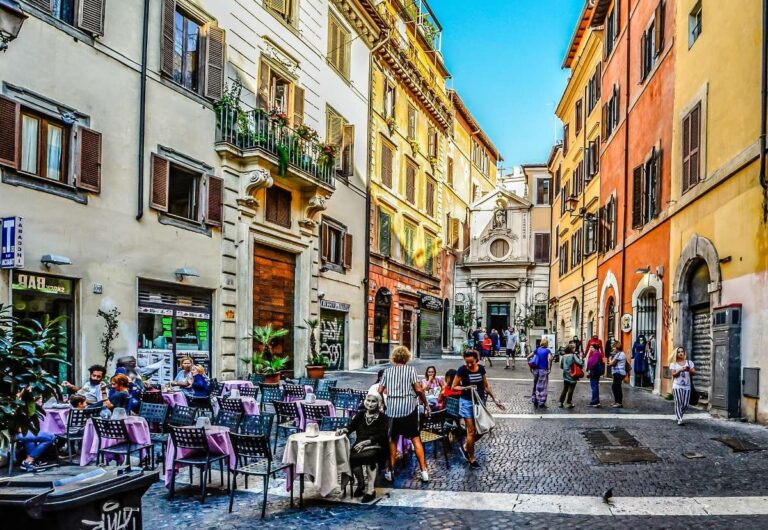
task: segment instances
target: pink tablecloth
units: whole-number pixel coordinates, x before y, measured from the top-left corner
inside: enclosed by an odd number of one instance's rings
[[[224,395],[230,392],[234,388],[238,389],[242,387],[251,388],[255,385],[249,381],[241,380],[231,380],[223,382],[222,390],[221,394]]]
[[[229,428],[221,426],[211,426],[206,429],[206,436],[209,448],[212,454],[229,454],[229,464],[230,468],[234,468],[236,464],[236,458],[233,447],[229,438]],[[169,439],[165,457],[165,485],[169,487],[172,474],[182,467],[177,465],[175,469],[173,465],[174,451],[174,445],[169,436]],[[181,449],[178,453],[178,457],[188,456],[193,452],[189,450]]]
[[[182,391],[177,392],[163,393],[162,397],[165,402],[169,407],[173,407],[178,405],[183,406],[189,406],[185,395]]]
[[[332,402],[325,400],[321,400],[317,399],[314,403],[306,403],[312,405],[320,405],[325,406],[328,410],[327,416],[335,417],[336,415],[335,407],[333,406]],[[299,401],[301,402],[297,402],[298,412],[299,427],[302,431],[306,429],[306,420],[304,417],[304,412],[301,405],[305,403],[304,401]]]
[[[82,448],[80,462],[81,467],[87,465],[96,459],[97,454],[99,447],[95,429],[91,420],[88,420],[85,427],[82,444]],[[150,431],[147,423],[144,418],[137,416],[130,416],[125,419],[126,429],[128,434],[128,438],[132,443],[139,444],[148,444],[151,442],[150,437]],[[122,442],[119,440],[102,440],[102,448],[113,446]]]
[[[43,411],[44,415],[40,422],[40,431],[54,434],[61,435],[66,433],[69,413],[70,408],[63,408],[61,409],[44,409]]]

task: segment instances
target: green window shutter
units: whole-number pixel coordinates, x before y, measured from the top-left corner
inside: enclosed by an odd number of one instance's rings
[[[390,257],[391,255],[391,216],[387,213],[379,209],[379,251],[383,256]]]

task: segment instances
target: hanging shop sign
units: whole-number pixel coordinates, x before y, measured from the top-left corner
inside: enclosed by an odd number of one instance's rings
[[[320,305],[319,303],[321,309],[326,309],[334,311],[345,312],[349,312],[350,308],[350,304],[337,302],[333,301],[324,300],[320,300]]]
[[[24,268],[23,243],[23,219],[20,217],[8,217],[0,219],[0,268],[5,269]]]
[[[432,295],[420,293],[420,307],[432,311],[443,311],[443,303],[441,299],[436,297]]]

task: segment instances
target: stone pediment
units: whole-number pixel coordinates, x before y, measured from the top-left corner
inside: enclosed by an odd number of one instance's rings
[[[502,291],[510,291],[515,292],[519,291],[520,287],[520,283],[516,280],[493,280],[491,281],[482,282],[477,288],[481,291],[491,291],[495,292]]]

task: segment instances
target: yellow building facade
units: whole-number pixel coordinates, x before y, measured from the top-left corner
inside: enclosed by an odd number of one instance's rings
[[[731,416],[739,415],[753,421],[768,422],[768,384],[763,376],[758,386],[751,388],[756,369],[766,367],[765,347],[768,340],[768,227],[763,216],[764,200],[760,183],[761,39],[761,2],[739,2],[738,10],[729,2],[678,0],[675,39],[680,43],[675,65],[675,91],[672,156],[670,269],[672,289],[666,318],[671,329],[670,358],[663,360],[667,368],[677,347],[683,346],[699,370],[695,382],[712,411]],[[716,308],[740,303],[740,346],[724,339],[720,324],[732,322],[731,314]],[[665,369],[662,391],[671,392],[671,379]]]

